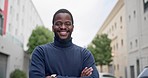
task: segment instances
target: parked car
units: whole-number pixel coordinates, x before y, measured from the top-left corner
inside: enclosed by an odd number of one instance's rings
[[[139,75],[138,78],[148,78],[148,67],[147,65]]]
[[[99,73],[100,77],[98,78],[117,78],[115,76],[109,73]]]

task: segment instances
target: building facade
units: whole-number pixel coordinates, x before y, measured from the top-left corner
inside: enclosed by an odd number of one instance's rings
[[[111,44],[112,50],[112,54],[113,58],[112,56],[113,61],[112,62],[109,66],[109,67],[108,71],[104,71],[104,72],[108,72],[113,74],[118,78],[127,78],[127,46],[126,41],[127,43],[126,38],[126,28],[125,13],[125,5],[123,0],[118,0],[118,1],[108,16],[99,30],[97,34],[107,34],[110,39],[112,40]]]
[[[147,67],[148,65],[148,30],[147,32],[148,28],[148,0],[125,0],[126,14],[127,31],[127,40],[128,56],[128,78],[136,78],[146,65]]]
[[[27,60],[26,59],[27,55],[26,57],[25,51],[27,50],[26,44],[27,46],[28,40],[31,34],[33,29],[37,26],[43,26],[43,23],[31,0],[14,0],[16,1],[10,0],[0,0],[0,67],[1,71],[0,74],[0,78],[9,78],[11,72],[15,70],[16,69],[18,69],[25,70],[27,74],[28,72],[27,73],[28,68],[28,65],[23,61],[29,61]]]
[[[110,64],[112,64],[114,69],[114,73],[117,78],[136,78],[139,74],[144,68],[146,66],[148,66],[148,26],[148,0],[118,0],[117,4],[115,6],[103,24],[98,32],[98,34],[100,34],[104,33],[108,34],[109,38],[112,39],[112,43],[111,44],[113,56],[113,62]]]

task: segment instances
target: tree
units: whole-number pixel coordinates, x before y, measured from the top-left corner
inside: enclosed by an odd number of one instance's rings
[[[10,78],[27,78],[26,73],[18,69],[16,69],[10,74]]]
[[[27,45],[28,46],[28,50],[26,50],[30,53],[28,54],[31,54],[36,46],[48,43],[48,42],[52,42],[53,40],[53,33],[49,30],[46,28],[42,26],[37,26],[32,32],[31,37],[30,35],[29,41]]]
[[[112,48],[110,47],[111,41],[112,40],[107,37],[107,34],[103,34],[101,35],[97,35],[93,40],[89,46],[87,48],[91,51],[94,56],[95,62],[96,60],[96,65],[100,65],[101,70],[100,70],[102,73],[102,66],[105,65],[109,65],[110,63],[111,61],[112,63],[112,56],[111,52]]]

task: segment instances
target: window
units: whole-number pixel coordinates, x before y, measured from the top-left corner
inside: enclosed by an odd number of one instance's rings
[[[2,35],[3,31],[3,17],[0,13],[0,35]]]
[[[112,26],[112,31],[114,31],[114,26]]]
[[[117,25],[115,22],[115,27],[116,29],[116,25]]]
[[[131,20],[131,16],[129,14],[129,22]]]
[[[123,39],[121,39],[121,46],[123,46],[124,42],[123,44]]]
[[[148,0],[143,0],[144,6],[144,11],[145,13],[147,9],[148,11]]]
[[[133,13],[135,19],[136,16],[136,11],[134,9]]]
[[[116,43],[116,49],[118,49],[118,43]]]
[[[117,64],[117,68],[119,71],[119,64]]]
[[[121,24],[120,28],[122,29],[123,28]]]
[[[136,38],[135,43],[136,48],[138,45],[138,40]]]
[[[137,77],[140,73],[140,63],[138,58],[136,62],[137,68]]]
[[[130,47],[132,50],[132,42],[130,42]]]
[[[117,26],[115,24],[115,29],[117,29]]]
[[[122,22],[122,16],[120,16],[120,22]]]
[[[145,22],[146,21],[146,17],[144,17]]]
[[[116,65],[114,65],[114,70],[116,70]]]
[[[12,32],[12,27],[10,22],[9,25],[8,31],[11,32]]]
[[[135,71],[134,73],[135,69],[134,71],[134,66],[130,66],[130,73],[131,77],[129,78],[135,78]]]

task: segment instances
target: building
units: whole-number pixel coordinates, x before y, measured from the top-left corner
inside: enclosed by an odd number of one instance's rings
[[[26,65],[26,57],[25,50],[27,50],[26,46],[28,42],[29,37],[31,34],[33,29],[37,26],[43,26],[43,23],[31,0],[14,0],[16,1],[10,0],[0,0],[0,68],[1,72],[0,73],[0,78],[9,78],[10,73],[14,70],[16,69],[20,69],[26,71],[26,74],[28,69],[27,70],[28,65]]]
[[[128,57],[128,78],[136,78],[139,74],[144,68],[146,66],[148,66],[148,0],[125,0],[126,14],[127,31],[127,41]]]
[[[113,62],[111,63],[114,70],[113,72],[116,76],[118,78],[136,78],[139,74],[144,68],[146,66],[148,66],[148,30],[148,0],[118,0],[117,4],[115,6],[99,30],[98,33],[99,34],[105,33],[108,34],[109,38],[112,39],[112,43],[111,44],[113,56]]]
[[[99,30],[97,34],[107,34],[110,39],[112,40],[111,45],[112,49],[112,53],[113,57],[112,58],[113,60],[109,67],[108,71],[104,71],[104,72],[108,72],[113,74],[118,78],[127,78],[127,46],[126,41],[127,43],[126,38],[126,28],[125,13],[125,7],[124,0],[118,0],[118,1],[108,16]],[[105,69],[108,68],[107,66]]]

